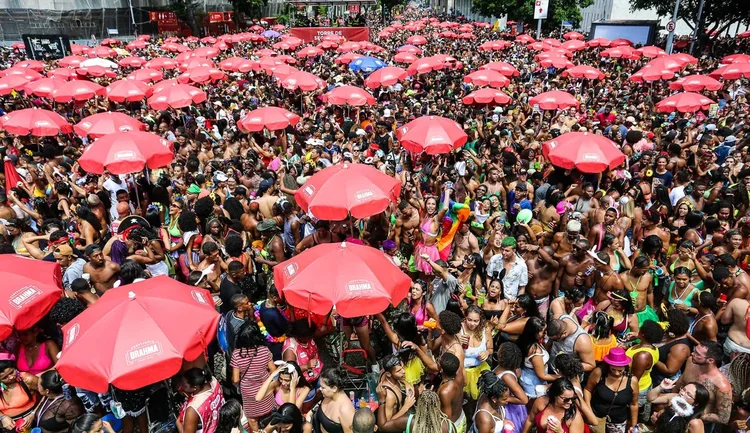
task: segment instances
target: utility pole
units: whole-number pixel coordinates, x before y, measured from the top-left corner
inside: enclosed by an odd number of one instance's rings
[[[666,51],[669,55],[672,53],[675,28],[673,27],[669,33],[666,45]],[[675,27],[676,27],[677,18],[680,4],[680,0],[676,0],[675,6],[672,18],[672,22],[675,23]]]
[[[701,0],[699,4],[699,8],[697,14],[697,19],[696,23],[695,34],[691,41],[690,49],[689,53],[692,55],[694,50],[695,42],[701,35],[702,28],[701,24],[702,14],[705,2],[705,0]]]

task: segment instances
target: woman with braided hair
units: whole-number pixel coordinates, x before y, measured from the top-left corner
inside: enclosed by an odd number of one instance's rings
[[[377,418],[378,432],[433,433],[441,432],[444,433],[456,433],[457,430],[453,423],[440,409],[440,401],[437,393],[431,390],[424,390],[419,395],[416,405],[416,409],[415,413],[400,417],[396,417],[386,422],[384,411],[381,410],[377,411]],[[408,398],[413,402],[414,396],[410,395]],[[493,376],[491,372],[485,371],[486,374]]]
[[[479,379],[478,384],[481,394],[477,402],[476,410],[473,417],[473,433],[499,433],[503,431],[505,423],[505,407],[510,396],[509,389],[503,380],[490,371],[484,371]],[[520,426],[514,426],[514,431],[520,431]]]

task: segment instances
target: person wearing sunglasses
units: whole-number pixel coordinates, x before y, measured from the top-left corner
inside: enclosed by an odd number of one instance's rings
[[[529,433],[534,425],[537,432],[574,433],[582,433],[586,431],[583,417],[578,407],[580,403],[572,383],[566,378],[560,378],[551,383],[546,395],[536,399],[529,413],[523,429],[523,433]]]

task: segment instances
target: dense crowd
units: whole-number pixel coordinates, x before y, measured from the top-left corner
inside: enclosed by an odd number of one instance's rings
[[[604,46],[561,54],[577,65],[595,66],[604,77],[578,80],[543,62],[530,42],[457,18],[469,37],[439,36],[438,19],[410,7],[391,24],[368,17],[373,45],[361,51],[394,66],[424,56],[441,56],[442,66],[372,90],[376,103],[354,106],[330,105],[320,96],[344,84],[364,88],[369,74],[349,67],[332,42],[311,56],[271,54],[327,82],[316,91],[288,90],[278,85],[279,77],[260,66],[194,85],[207,93],[207,101],[180,108],[154,109],[144,100],[119,104],[102,96],[63,103],[22,90],[0,91],[2,115],[33,106],[56,111],[72,125],[97,112],[123,112],[175,146],[171,164],[129,176],[87,173],[77,161],[92,138],[71,133],[41,137],[0,132],[7,191],[0,192],[0,252],[60,263],[65,295],[41,322],[4,340],[0,353],[1,429],[40,433],[177,430],[181,433],[301,433],[443,432],[450,433],[606,432],[611,433],[745,431],[750,414],[750,275],[750,171],[748,107],[744,78],[722,80],[719,90],[699,90],[718,105],[670,113],[655,109],[658,102],[676,92],[669,85],[681,76],[707,74],[719,68],[725,55],[748,52],[750,39],[717,39],[672,79],[636,82],[630,78],[651,58],[603,58]],[[138,389],[97,393],[67,385],[54,367],[64,346],[60,328],[114,290],[163,275],[212,292],[223,330],[204,356],[185,362],[181,372],[169,381]],[[274,283],[274,266],[319,245],[343,242],[363,244],[383,251],[412,281],[406,300],[376,315],[351,318],[315,314],[289,304]],[[301,209],[294,196],[314,174],[334,165],[364,163],[401,182],[401,191],[384,212],[362,219],[322,220]],[[625,156],[623,163],[595,173],[557,167],[547,158],[546,143],[572,131],[610,138]],[[408,152],[400,144],[396,130],[422,115],[454,119],[469,137],[461,147],[439,154]],[[464,98],[479,87],[463,77],[496,60],[513,68],[501,90],[511,102],[471,104]],[[302,119],[285,129],[248,132],[239,121],[259,107],[284,107]],[[211,61],[240,57],[257,63],[279,38],[225,43]],[[217,42],[195,38],[167,42],[156,35],[131,52],[147,61],[177,55],[163,47],[166,42],[194,50]],[[350,395],[351,375],[339,346],[362,348],[368,391]],[[579,102],[563,109],[547,109],[529,101],[539,93],[556,90],[569,93]],[[106,86],[141,68],[122,66],[99,73],[83,70],[81,78]],[[23,49],[2,49],[0,64],[6,70],[25,60]],[[48,60],[41,72],[62,76],[56,60]],[[500,51],[477,49],[488,41],[507,41]],[[404,48],[408,37],[426,35],[425,44]],[[176,78],[183,71],[165,68],[163,78]],[[458,219],[455,204],[469,210]]]

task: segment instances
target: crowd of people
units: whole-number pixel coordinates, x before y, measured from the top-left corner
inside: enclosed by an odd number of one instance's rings
[[[64,104],[14,91],[0,97],[2,114],[33,106],[57,111],[73,125],[91,114],[118,110],[146,124],[149,130],[174,143],[175,158],[169,166],[129,176],[87,174],[76,162],[90,139],[71,134],[48,137],[18,136],[0,130],[1,154],[22,180],[0,193],[0,252],[60,263],[65,294],[42,322],[3,341],[0,353],[1,429],[40,433],[147,432],[172,412],[179,433],[370,433],[374,432],[453,433],[605,432],[609,433],[745,431],[750,414],[750,276],[750,168],[746,79],[726,81],[722,90],[703,92],[719,103],[715,112],[659,113],[653,105],[671,93],[668,79],[645,83],[628,79],[649,59],[626,60],[601,57],[601,46],[575,52],[572,62],[598,67],[606,78],[588,81],[561,76],[562,69],[542,67],[525,44],[487,27],[473,26],[474,38],[446,39],[432,34],[430,15],[408,7],[399,22],[421,22],[428,42],[418,48],[426,55],[444,54],[454,59],[446,68],[373,90],[377,103],[358,107],[332,106],[319,96],[342,84],[362,87],[367,75],[338,62],[335,47],[311,58],[294,58],[295,66],[327,81],[328,88],[310,92],[284,90],[266,72],[229,73],[224,80],[198,85],[210,96],[206,102],[181,109],[153,110],[144,101],[118,104],[101,97]],[[189,362],[169,384],[100,394],[68,386],[54,368],[62,347],[60,328],[111,291],[162,274],[211,291],[225,327],[206,357]],[[317,245],[347,241],[380,249],[413,280],[406,300],[377,315],[353,318],[317,315],[288,304],[274,283],[273,267]],[[343,162],[367,164],[401,181],[401,194],[385,212],[361,220],[325,221],[301,210],[294,195],[314,173]],[[623,165],[595,174],[555,167],[544,155],[543,143],[572,130],[604,135],[627,155]],[[400,144],[395,129],[422,115],[454,118],[470,138],[462,148],[440,155],[408,153]],[[462,77],[493,60],[503,60],[519,70],[503,90],[513,102],[499,107],[463,105],[462,98],[475,88]],[[333,335],[363,349],[375,384],[356,408],[350,393],[348,375],[328,347]],[[251,110],[267,106],[283,107],[301,116],[299,124],[277,131],[243,132],[237,123]],[[724,55],[748,52],[750,38],[717,41],[680,75],[708,73],[718,67]],[[398,29],[384,37],[375,37],[387,24],[368,16],[373,41],[386,51],[372,54],[389,63],[414,32]],[[564,90],[579,99],[579,107],[542,111],[528,100],[547,90]],[[273,41],[232,43],[214,59],[250,57]],[[470,214],[449,237],[445,219],[452,202],[467,204]],[[159,35],[133,54],[148,59],[165,56]],[[25,59],[22,49],[0,50],[0,65],[4,70]],[[105,85],[133,71],[124,67],[92,80]],[[478,51],[479,44],[498,39],[509,41],[503,51]],[[191,50],[204,42],[180,40]]]

